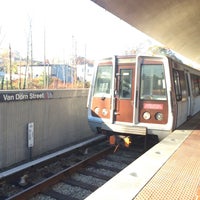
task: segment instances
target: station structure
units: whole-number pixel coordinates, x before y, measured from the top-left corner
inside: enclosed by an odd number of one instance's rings
[[[200,199],[200,123],[200,112],[192,118],[132,163],[100,188],[90,195],[86,200],[116,200],[121,199],[125,200],[132,199],[140,200],[149,199],[175,199],[196,200]],[[147,5],[145,0],[127,0],[125,4],[123,0],[109,1],[111,0],[93,0],[93,1],[114,14],[148,34],[148,33],[165,44],[169,44],[177,51],[196,62],[200,62],[200,58],[199,54],[200,48],[199,38],[200,22],[199,9],[200,3],[195,0],[187,1],[172,0],[161,1],[149,0]],[[58,131],[63,133],[62,137],[67,139],[70,135],[74,140],[74,126],[64,133],[66,122],[70,123],[73,119],[63,118],[74,109],[76,112],[76,107],[70,106],[74,104],[71,97],[76,95],[77,103],[80,103],[79,98],[83,95],[86,103],[86,92],[83,94],[76,91],[64,94],[59,91],[54,91],[44,102],[43,93],[36,94],[35,99],[30,99],[29,91],[22,96],[27,99],[16,99],[19,93],[9,94],[2,94],[1,102],[2,100],[1,110],[7,112],[5,120],[1,122],[2,126],[1,136],[7,143],[0,142],[1,152],[6,152],[6,156],[0,153],[1,160],[0,167],[7,167],[14,163],[13,158],[16,163],[26,159],[28,154],[27,141],[21,139],[27,137],[27,123],[32,122],[36,123],[35,130],[37,134],[44,129],[44,138],[51,138],[48,134]],[[50,144],[56,148],[60,141],[56,141],[52,144],[50,143],[42,145],[43,149],[39,148],[41,145],[39,137],[34,144],[37,148],[33,149],[33,155],[37,155],[51,150]],[[60,109],[59,115],[62,120],[59,124],[48,126],[53,119],[55,115],[49,116],[49,112],[55,113],[54,105],[59,105],[58,101],[61,101],[62,105]],[[18,122],[16,116],[24,119],[24,124],[17,126]],[[39,123],[38,117],[46,119],[43,124]],[[14,148],[9,148],[9,142],[15,144]],[[12,118],[11,125],[6,122],[8,118]],[[62,112],[63,107],[68,107],[67,112]],[[15,106],[13,104],[17,104],[17,110],[13,111]],[[11,105],[7,111],[6,108],[8,103]],[[29,104],[32,110],[28,112]],[[9,133],[16,133],[14,137]],[[180,35],[180,37],[172,37],[176,35]],[[156,10],[158,14],[154,14]],[[169,26],[170,22],[173,26]],[[183,29],[183,26],[188,28]],[[184,41],[187,37],[187,42]],[[81,123],[80,127],[83,127]]]

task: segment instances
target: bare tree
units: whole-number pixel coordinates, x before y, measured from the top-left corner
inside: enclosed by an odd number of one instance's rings
[[[32,59],[32,20],[29,18],[29,29],[27,37],[27,57],[26,64],[25,73],[24,82],[23,89],[26,89],[26,85],[28,80],[27,81],[27,76],[29,69],[30,64],[30,60],[29,56],[31,56],[31,68],[33,63],[32,62],[33,57]],[[31,55],[29,55],[30,53]]]
[[[5,34],[3,34],[2,27],[1,25],[0,28],[0,48],[4,40],[5,36]],[[1,90],[3,90],[4,82],[4,77],[5,76],[1,77]]]
[[[11,46],[9,43],[9,69],[10,81],[10,85],[11,89],[13,89],[12,78],[12,57]]]

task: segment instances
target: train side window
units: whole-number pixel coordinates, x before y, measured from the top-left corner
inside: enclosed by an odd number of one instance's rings
[[[120,86],[119,90],[120,98],[126,99],[130,99],[131,97],[132,83],[131,85],[132,79],[132,70],[130,69],[121,69],[120,72],[121,75],[120,80],[120,84],[119,88]]]
[[[180,79],[179,71],[175,70],[173,72],[174,83],[175,89],[176,99],[177,101],[181,101],[182,99],[182,92],[181,88]]]
[[[191,76],[192,88],[192,92],[193,96],[197,96],[200,95],[200,87],[199,83],[200,79],[199,76],[192,74]]]
[[[179,71],[180,82],[181,88],[182,99],[180,100],[185,101],[187,100],[187,94],[188,96],[187,91],[186,79],[184,71]]]
[[[198,76],[198,81],[199,85],[198,83],[199,89],[199,94],[197,95],[200,95],[200,76]]]

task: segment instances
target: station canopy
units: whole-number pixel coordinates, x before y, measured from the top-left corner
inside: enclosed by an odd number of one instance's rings
[[[200,0],[92,0],[92,1],[113,14],[126,22],[137,29],[156,40],[164,45],[168,48],[173,50],[191,60],[200,64]]]

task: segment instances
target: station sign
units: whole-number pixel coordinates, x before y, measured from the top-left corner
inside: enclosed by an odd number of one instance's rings
[[[21,101],[35,100],[39,100],[52,99],[53,97],[53,92],[51,91],[19,91],[15,92],[6,92],[0,93],[0,102],[4,102]]]

